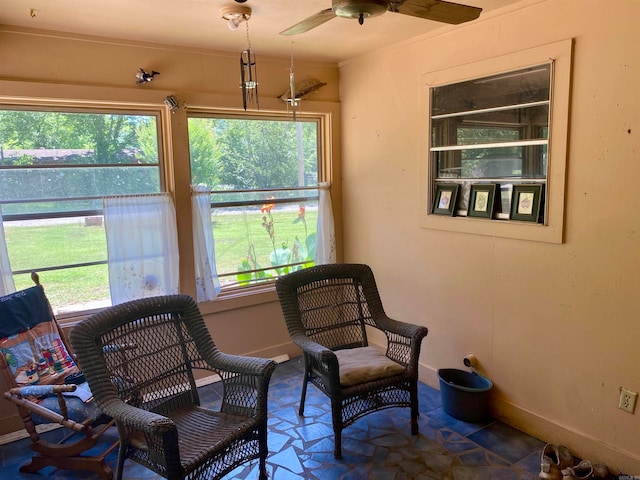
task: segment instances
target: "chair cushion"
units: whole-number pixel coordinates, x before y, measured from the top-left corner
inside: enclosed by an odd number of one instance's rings
[[[406,368],[385,356],[385,354],[374,347],[369,346],[349,349],[344,349],[335,351],[338,360],[340,375],[340,384],[345,387],[369,381],[372,381],[399,374],[404,372]]]

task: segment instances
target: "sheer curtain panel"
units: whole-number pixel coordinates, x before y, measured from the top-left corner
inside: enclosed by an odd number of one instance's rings
[[[209,186],[195,184],[192,188],[192,207],[196,286],[196,298],[198,302],[211,301],[216,299],[220,291],[220,283],[217,274],[215,259],[215,248],[211,214],[211,198]]]
[[[16,291],[15,286],[10,265],[6,242],[2,217],[2,211],[0,205],[0,297]]]
[[[179,259],[177,243],[176,216],[175,210],[171,197],[166,194],[156,194],[108,197],[103,198],[105,228],[107,243],[109,279],[111,294],[112,305],[139,298],[178,293],[179,287]]]
[[[317,245],[315,263],[316,265],[334,263],[336,262],[336,247],[334,225],[334,220],[332,210],[332,205],[330,191],[330,183],[326,182],[322,182],[318,184],[319,190],[317,230]]]

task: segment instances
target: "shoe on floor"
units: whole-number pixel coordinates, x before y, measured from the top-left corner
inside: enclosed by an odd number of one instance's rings
[[[541,471],[538,477],[543,480],[563,480],[562,470],[571,467],[573,464],[573,457],[567,448],[563,445],[559,445],[547,444],[544,448],[541,455]]]
[[[593,468],[591,462],[587,460],[582,460],[578,465],[564,469],[562,468],[563,480],[585,480],[593,478]]]
[[[610,472],[607,466],[603,464],[594,464],[593,467],[593,479],[608,480],[610,477]]]

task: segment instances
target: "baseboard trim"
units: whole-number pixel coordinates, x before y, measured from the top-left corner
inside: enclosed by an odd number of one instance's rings
[[[632,454],[618,449],[613,446],[565,426],[556,423],[535,413],[517,406],[503,399],[492,396],[490,400],[490,411],[495,418],[517,429],[549,443],[566,445],[573,455],[579,458],[588,459],[593,463],[601,463],[609,466],[613,473],[623,473],[640,478],[640,459]]]
[[[439,380],[436,369],[421,362],[418,362],[418,377],[420,381],[435,389],[440,390]]]
[[[26,430],[23,429],[18,431],[13,432],[0,436],[0,445],[3,445],[26,438],[29,436]],[[43,433],[63,427],[58,424],[44,424],[42,425],[37,425],[36,429],[39,433]]]
[[[607,465],[615,473],[623,472],[635,478],[640,478],[640,459],[629,452],[622,451],[597,439],[558,424],[535,413],[522,408],[504,399],[491,395],[489,403],[490,414],[496,419],[504,423],[545,442],[565,445],[578,458],[588,459],[594,463],[601,463]],[[439,380],[436,369],[423,363],[419,363],[419,377],[422,382],[440,391]]]

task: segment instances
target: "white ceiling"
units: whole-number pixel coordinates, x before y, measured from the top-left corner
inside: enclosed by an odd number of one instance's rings
[[[452,26],[390,12],[367,20],[362,27],[357,21],[337,17],[306,33],[288,37],[279,35],[280,31],[324,9],[331,7],[331,0],[250,0],[242,4],[237,4],[232,0],[0,0],[0,25],[49,30],[79,34],[225,51],[241,51],[247,47],[247,26],[242,25],[235,31],[229,30],[226,22],[221,19],[220,8],[229,5],[249,6],[252,10],[249,28],[252,49],[259,55],[289,56],[292,49],[295,58],[328,62],[339,62],[372,50],[441,28],[461,28],[465,25]],[[479,22],[487,12],[513,4],[520,0],[460,0],[458,2],[483,8]]]

